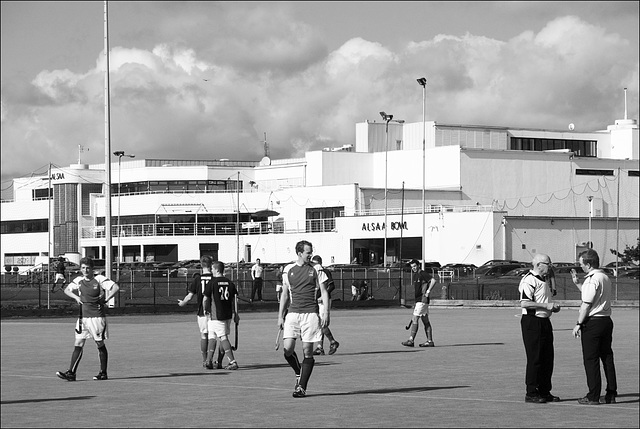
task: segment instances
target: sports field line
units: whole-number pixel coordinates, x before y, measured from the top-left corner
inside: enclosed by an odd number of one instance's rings
[[[391,393],[359,392],[355,391],[343,392],[333,390],[327,391],[315,389],[307,396],[312,399],[315,396],[336,396],[357,394],[369,396],[373,398],[379,397],[380,399],[391,397],[405,399],[413,398],[413,399],[447,402],[470,402],[514,404],[522,404],[523,400],[496,399],[432,396],[423,394]],[[134,380],[130,380],[114,378],[109,378],[108,383],[117,383],[177,386],[203,388],[228,389],[275,391],[290,393],[291,388],[282,388],[262,386],[240,386],[235,384],[216,383],[214,387],[209,383],[177,382],[165,382],[157,380],[150,381],[146,381],[138,379]],[[637,412],[637,407],[627,406],[620,404],[600,404],[599,407],[604,408],[604,407],[617,410]],[[577,407],[584,410],[586,406],[578,404],[577,399],[545,405],[556,407],[564,406]],[[50,379],[53,377],[45,376],[39,376],[19,374],[3,374],[2,377],[9,377],[33,379]],[[95,381],[87,379],[79,383],[88,382],[92,383]]]

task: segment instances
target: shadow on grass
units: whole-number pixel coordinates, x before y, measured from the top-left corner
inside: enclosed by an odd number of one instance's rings
[[[430,386],[432,387],[418,387],[396,388],[375,389],[354,391],[348,392],[326,393],[313,394],[308,396],[343,396],[350,395],[373,394],[407,393],[415,393],[432,391],[439,390],[450,389],[467,388],[471,386],[456,386],[436,387]]]
[[[13,404],[34,403],[50,402],[61,401],[67,401],[86,400],[96,398],[96,396],[80,396],[76,397],[53,398],[39,399],[29,399],[17,400],[1,401],[0,404],[5,405]]]
[[[226,370],[222,369],[206,370],[203,369],[202,372],[176,373],[150,375],[123,377],[114,378],[109,376],[109,380],[147,379],[183,377],[198,376],[198,377],[207,376],[229,375],[232,372],[241,371],[258,370],[280,368],[290,368],[289,364],[285,362],[286,363],[274,364],[240,365],[237,370]],[[316,361],[315,366],[325,366],[332,365],[332,363],[326,362],[320,362]]]
[[[432,348],[419,347],[413,348],[409,347],[405,347],[397,350],[369,351],[353,353],[338,353],[342,356],[356,355],[379,354],[406,353],[409,352],[419,352],[424,349],[430,349]],[[470,343],[468,344],[459,344],[439,345],[434,348],[457,347],[482,346],[504,346],[506,343]]]

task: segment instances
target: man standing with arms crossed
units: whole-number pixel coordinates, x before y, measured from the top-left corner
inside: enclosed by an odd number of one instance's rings
[[[422,320],[427,338],[427,342],[419,344],[420,347],[434,347],[432,332],[432,328],[428,316],[428,306],[430,302],[429,294],[437,281],[428,273],[419,269],[419,261],[413,259],[410,264],[413,274],[413,280],[415,296],[415,304],[412,319],[410,336],[408,340],[402,343],[403,346],[414,347],[414,341],[419,327],[418,320]]]
[[[253,302],[255,296],[257,291],[257,296],[259,301],[263,302],[262,296],[263,278],[263,273],[264,269],[259,258],[257,258],[256,263],[252,266],[251,270],[252,280],[253,278],[251,297],[250,302]]]
[[[577,323],[573,330],[574,337],[581,337],[583,360],[589,390],[586,396],[578,400],[579,405],[596,405],[600,403],[601,384],[600,360],[602,360],[607,383],[606,392],[602,402],[609,404],[616,402],[617,390],[617,383],[612,344],[612,334],[614,325],[611,317],[611,282],[607,275],[599,268],[599,256],[596,251],[589,249],[579,254],[579,261],[582,269],[586,274],[583,284],[579,284],[575,270],[571,271],[573,282],[581,291],[581,302]]]
[[[558,402],[560,399],[550,393],[552,386],[551,382],[554,363],[553,329],[550,320],[551,314],[560,311],[560,306],[556,303],[550,303],[551,292],[546,277],[551,266],[551,261],[548,255],[536,254],[532,261],[532,268],[521,280],[519,286],[520,301],[522,310],[521,323],[522,335],[527,359],[525,380],[526,388],[525,402],[535,403]]]
[[[322,328],[329,326],[329,299],[325,284],[327,280],[326,274],[316,271],[310,262],[313,251],[312,243],[303,240],[296,244],[297,262],[286,265],[283,275],[283,294],[280,302],[278,318],[278,328],[283,330],[284,358],[294,370],[296,377],[296,383],[293,394],[294,398],[306,397],[307,384],[314,366],[313,349],[314,343],[320,341],[322,334]],[[301,365],[295,351],[295,344],[298,337],[302,340],[304,359]],[[322,299],[324,306],[324,313],[320,315],[316,296],[316,289],[320,289]],[[290,301],[291,302],[285,320],[284,313]]]

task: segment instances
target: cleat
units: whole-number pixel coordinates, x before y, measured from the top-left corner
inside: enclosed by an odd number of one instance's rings
[[[70,371],[62,372],[63,371],[59,371],[55,373],[58,377],[67,381],[76,381],[76,374]]]
[[[618,395],[611,393],[607,393],[605,396],[600,398],[600,403],[610,404],[615,403],[616,403],[616,396]]]
[[[223,367],[221,362],[219,361],[214,361],[213,365],[214,365],[216,369],[222,369]]]
[[[319,347],[314,350],[313,355],[325,355],[324,349],[321,347]]]
[[[292,395],[295,398],[301,398],[306,396],[306,391],[299,385],[297,385]]]
[[[412,340],[407,340],[407,341],[400,343],[404,346],[410,347],[414,347],[414,341]]]
[[[599,400],[597,401],[593,401],[589,399],[589,398],[585,396],[585,397],[578,399],[578,403],[582,405],[598,405],[600,404]]]
[[[434,347],[435,345],[433,341],[427,341],[418,345],[420,346],[418,347]]]
[[[238,365],[235,361],[231,363],[224,367],[225,370],[236,370],[238,369]]]
[[[546,403],[547,401],[545,398],[537,394],[533,394],[535,395],[525,395],[525,402],[530,403]]]
[[[211,362],[206,362],[205,364],[205,368],[211,370],[215,369],[214,368],[214,364]]]
[[[338,344],[340,343],[336,341],[332,343],[331,342],[329,352],[328,354],[330,355],[334,354],[337,350],[340,344]]]
[[[206,368],[207,362],[205,361],[203,361],[202,366],[204,368]]]
[[[93,377],[93,380],[108,380],[108,377],[106,372],[104,372],[100,371],[97,375]]]
[[[560,398],[549,393],[545,395],[541,395],[541,397],[545,399],[547,403],[548,402],[560,402]]]

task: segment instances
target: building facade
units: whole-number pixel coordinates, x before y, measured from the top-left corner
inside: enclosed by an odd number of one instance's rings
[[[111,164],[111,232],[114,261],[175,261],[198,258],[204,253],[226,262],[244,261],[285,262],[295,259],[295,243],[303,238],[311,242],[327,264],[355,262],[367,266],[413,258],[449,263],[470,263],[478,265],[490,259],[514,259],[528,262],[536,252],[549,253],[554,261],[575,261],[577,253],[592,245],[607,263],[616,257],[608,250],[635,244],[639,235],[638,130],[636,121],[624,119],[601,131],[585,133],[484,126],[448,125],[434,122],[402,124],[375,122],[356,123],[356,144],[306,153],[304,158],[252,161],[152,159],[122,159]],[[4,264],[28,270],[44,257],[63,255],[76,262],[83,256],[106,258],[105,244],[105,165],[74,164],[67,167],[52,167],[46,176],[14,179],[14,199],[1,202],[1,251]]]

